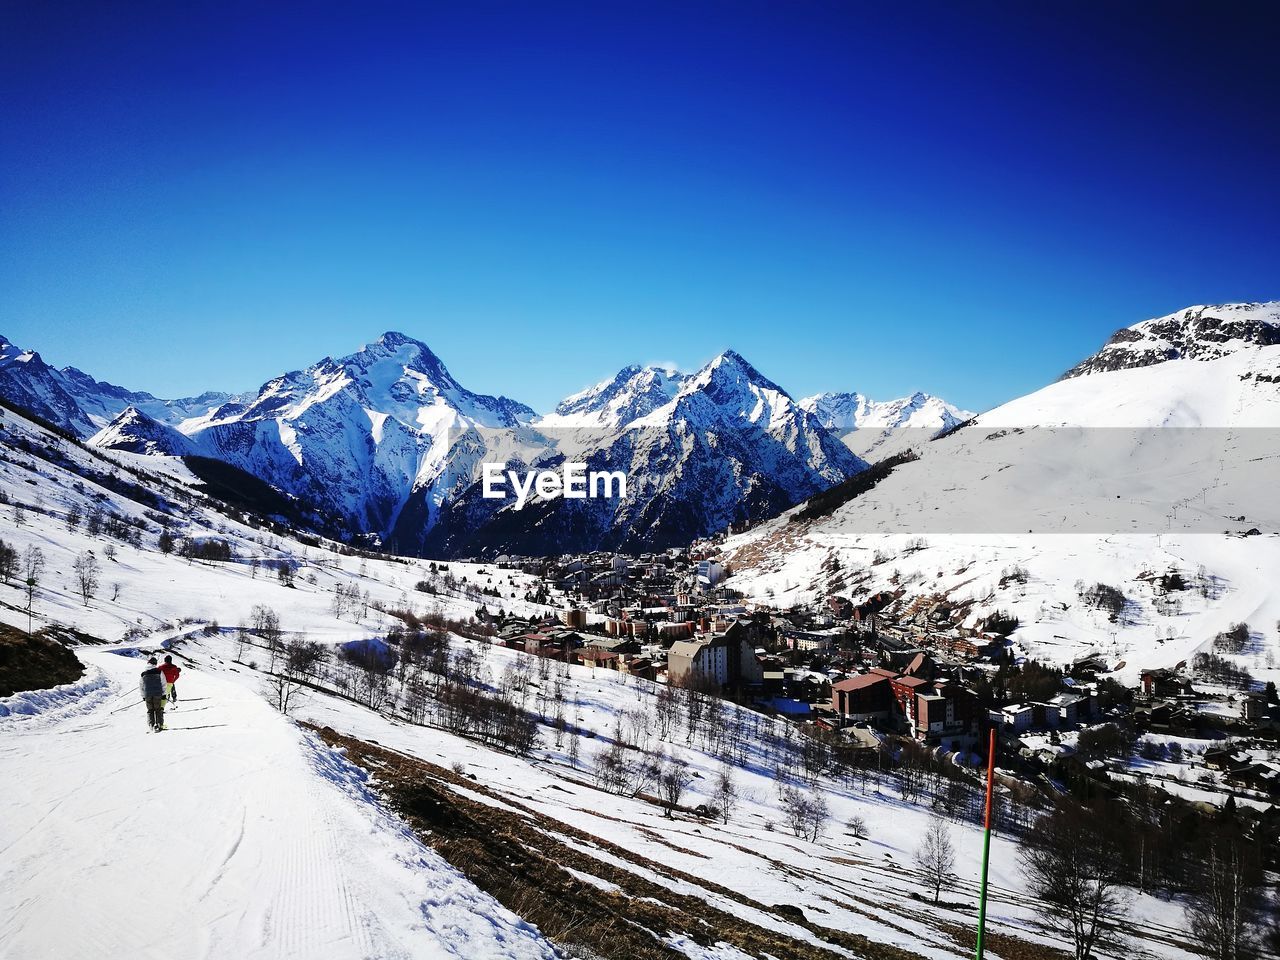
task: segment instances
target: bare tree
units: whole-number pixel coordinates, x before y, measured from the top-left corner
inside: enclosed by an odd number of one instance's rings
[[[580,754],[580,743],[579,734],[576,726],[569,726],[568,731],[567,757],[572,768],[576,770]]]
[[[730,768],[727,764],[721,766],[714,783],[712,796],[721,819],[724,824],[728,823],[737,804],[738,794],[738,788]]]
[[[27,632],[31,633],[31,620],[34,597],[42,577],[45,565],[44,556],[41,549],[32,545],[23,552],[21,571],[23,577],[29,625]]]
[[[279,633],[280,627],[279,615],[271,608],[260,604],[253,607],[250,613],[253,631],[265,639],[270,640]]]
[[[821,836],[829,817],[829,809],[820,791],[812,789],[805,789],[789,785],[782,790],[781,796],[783,813],[794,835],[799,838],[815,841]]]
[[[19,556],[17,550],[4,541],[0,541],[0,579],[7,585],[17,573],[19,564]]]
[[[667,818],[671,817],[674,810],[678,805],[683,795],[692,783],[692,776],[686,764],[680,761],[672,759],[664,762],[660,769],[658,780],[659,789]]]
[[[1119,923],[1127,911],[1127,899],[1121,883],[1122,859],[1115,854],[1122,844],[1109,833],[1111,820],[1070,802],[1065,802],[1040,819],[1021,853],[1022,865],[1033,893],[1048,905],[1047,920],[1073,941],[1076,960],[1085,960],[1094,950],[1111,942],[1119,936]]]
[[[73,564],[77,588],[82,598],[82,602],[86,605],[89,599],[93,597],[98,587],[100,566],[96,556],[93,552],[87,550],[76,558]]]
[[[934,818],[929,828],[922,838],[915,852],[915,861],[922,874],[927,885],[933,889],[934,904],[939,902],[942,888],[954,879],[955,851],[948,827],[941,818]]]
[[[656,733],[659,739],[668,740],[673,732],[676,722],[679,703],[677,691],[670,684],[660,684],[657,689],[655,696],[655,709]]]
[[[284,643],[284,655],[285,659],[284,672],[292,678],[313,678],[319,667],[327,658],[327,649],[321,644],[313,641],[294,640]]]
[[[300,684],[285,674],[271,674],[263,682],[263,692],[270,705],[286,716],[298,705],[303,698],[305,688]]]
[[[1212,838],[1202,863],[1203,871],[1185,911],[1190,937],[1201,953],[1213,960],[1246,960],[1257,955],[1259,932],[1257,925],[1260,903],[1258,888],[1263,878],[1256,847],[1247,844],[1241,837]]]

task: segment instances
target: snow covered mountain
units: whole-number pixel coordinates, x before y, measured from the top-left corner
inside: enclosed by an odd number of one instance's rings
[[[799,401],[799,405],[815,415],[824,426],[841,433],[861,429],[888,429],[911,428],[926,429],[939,432],[952,427],[974,415],[954,406],[941,398],[918,391],[908,397],[887,401],[874,401],[864,395],[854,392],[816,394]]]
[[[229,463],[349,524],[349,532],[394,536],[402,508],[413,498],[424,511],[414,521],[429,529],[440,503],[457,483],[470,483],[474,476],[479,432],[511,430],[534,416],[532,409],[506,398],[476,394],[460,385],[424,343],[391,331],[350,356],[325,360],[269,381],[252,397],[235,399],[177,426],[194,452]],[[128,449],[136,448],[136,417],[128,411],[93,439],[103,446],[116,446],[123,437]],[[163,449],[164,443],[151,427],[144,441]]]
[[[176,406],[153,400],[124,405],[105,426],[68,408],[53,419],[83,431],[88,422],[93,445],[133,453],[175,457],[200,456],[231,464],[297,499],[318,516],[341,518],[348,534],[373,533],[396,550],[455,556],[496,549],[542,552],[599,547],[675,545],[739,522],[762,520],[862,469],[863,465],[817,419],[732,350],[691,376],[660,367],[627,367],[613,379],[567,399],[545,418],[513,400],[476,394],[460,385],[424,343],[392,331],[348,357],[328,359],[269,381],[255,395],[235,397],[181,420]],[[499,463],[514,469],[553,467],[570,460],[625,473],[630,483],[625,502],[542,500],[520,511],[509,501],[484,499],[480,482],[483,463]]]
[[[619,428],[664,406],[676,396],[688,375],[668,367],[631,365],[622,369],[616,376],[570,396],[560,402],[552,413],[538,419],[538,426],[550,428]]]
[[[55,368],[47,364],[36,351],[22,349],[0,335],[0,394],[52,422],[85,437],[92,435],[131,406],[157,421],[172,424],[207,413],[211,409],[232,399],[227,393],[209,392],[193,397],[175,400],[160,400],[149,394],[133,392],[112,384],[100,381],[73,367]]]
[[[1280,344],[1280,302],[1206,305],[1193,306],[1166,316],[1147,320],[1115,332],[1100,351],[1078,364],[1063,375],[1065,379],[1096,373],[1153,365],[1175,359],[1210,360],[1226,356],[1246,347],[1258,347]]]
[[[1020,618],[1015,639],[1030,651],[1059,661],[1094,652],[1130,669],[1176,664],[1233,621],[1275,625],[1280,609],[1269,574],[1280,549],[1280,511],[1270,494],[1280,446],[1280,343],[1274,342],[1276,305],[1197,308],[1136,325],[1060,381],[975,417],[960,429],[915,448],[919,458],[894,464],[874,485],[842,494],[840,488],[729,542],[738,587],[785,603],[821,599],[827,591],[898,592],[904,609],[914,598],[946,596],[968,611],[968,627],[999,609]],[[1123,630],[1083,609],[1072,585],[1081,579],[1108,583],[1127,595],[1133,606]],[[1178,615],[1149,586],[1150,571],[1173,569],[1202,578],[1209,601],[1183,602]]]
[[[631,405],[614,401],[627,395],[626,384],[643,384],[643,389],[629,395],[652,403],[653,392],[671,389],[670,377],[661,382],[648,371],[623,372],[614,382],[624,389],[596,388],[597,410],[579,409],[580,422],[623,423],[622,429],[573,430],[538,427],[549,442],[548,450],[530,465],[550,467],[566,460],[588,464],[594,470],[622,471],[629,481],[626,500],[553,498],[516,509],[509,502],[484,500],[477,485],[451,504],[423,548],[428,552],[552,552],[575,549],[586,542],[608,549],[652,549],[683,544],[736,523],[757,522],[866,468],[862,462],[784,391],[731,349],[718,356],[696,373],[682,378],[672,399],[630,422],[616,412]]]
[[[799,405],[815,415],[824,426],[837,433],[851,450],[864,459],[881,459],[922,443],[972,417],[972,413],[960,409],[938,397],[918,391],[909,397],[877,402],[857,392],[823,393],[801,399]]]
[[[734,351],[727,351],[692,375],[661,366],[628,366],[606,381],[567,398],[545,417],[508,398],[480,395],[461,386],[426,344],[391,331],[355,353],[275,377],[251,395],[209,393],[189,400],[166,401],[99,382],[72,368],[53,370],[35,354],[6,345],[0,360],[0,393],[107,449],[163,457],[200,457],[232,465],[295,499],[302,512],[334,535],[373,535],[397,551],[455,556],[497,550],[525,552],[670,546],[735,525],[765,519],[865,468],[863,452],[881,459],[902,436],[919,443],[959,421],[963,412],[924,394],[878,405],[855,395],[823,395],[798,403]],[[620,471],[629,479],[626,501],[537,500],[525,508],[483,497],[482,468],[487,462],[518,470],[555,468],[567,462],[587,463],[592,470]]]
[[[88,443],[92,446],[154,456],[184,457],[197,452],[196,444],[175,428],[148,415],[136,407],[130,405],[104,427],[89,438]]]

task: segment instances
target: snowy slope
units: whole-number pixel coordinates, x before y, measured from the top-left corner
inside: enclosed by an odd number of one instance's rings
[[[976,819],[960,818],[949,825],[958,853],[956,882],[939,908],[914,899],[913,847],[935,814],[904,800],[887,784],[848,785],[828,779],[804,788],[821,794],[832,810],[831,827],[816,841],[800,840],[782,825],[778,799],[778,780],[806,784],[793,758],[776,762],[794,742],[794,732],[776,720],[726,705],[727,720],[748,732],[745,754],[731,766],[742,799],[727,824],[683,814],[668,818],[651,802],[601,791],[590,776],[596,753],[606,748],[620,721],[635,730],[638,748],[687,764],[694,777],[684,807],[713,802],[712,785],[724,762],[702,736],[688,738],[679,718],[664,739],[657,726],[657,685],[626,680],[616,673],[554,664],[552,677],[542,681],[526,655],[496,646],[483,655],[484,675],[491,684],[524,665],[531,686],[562,688],[568,721],[581,732],[581,756],[575,765],[548,725],[533,756],[524,758],[493,750],[440,729],[408,724],[400,713],[379,714],[341,698],[313,695],[298,708],[300,718],[476,778],[473,784],[453,784],[454,795],[500,808],[522,825],[512,832],[551,833],[583,857],[571,867],[579,878],[625,898],[627,887],[615,870],[657,886],[657,898],[693,896],[737,919],[809,945],[824,946],[835,956],[864,956],[870,951],[846,948],[837,937],[852,935],[928,958],[958,958],[971,955],[954,931],[972,926],[982,836]],[[1039,943],[1047,939],[1037,923],[1039,907],[1024,894],[1015,843],[997,834],[993,844],[993,894],[989,917],[992,931]],[[1179,907],[1152,897],[1135,898],[1128,957],[1186,957],[1175,945]],[[178,649],[223,672],[234,646],[226,637],[196,637]],[[706,954],[693,938],[673,933],[665,939],[691,957],[745,957],[724,945]],[[802,906],[804,916],[819,925],[816,931],[799,924],[773,904]],[[854,839],[842,826],[855,815],[867,822],[867,840]],[[242,670],[228,677],[251,689],[257,678]],[[455,640],[455,653],[472,653],[470,644]]]
[[[962,429],[918,447],[920,459],[900,465],[872,489],[817,520],[797,521],[786,515],[729,542],[738,587],[780,603],[819,598],[827,591],[903,590],[903,605],[915,596],[944,595],[973,603],[969,624],[998,609],[1015,613],[1024,624],[1015,635],[1029,651],[1060,661],[1096,651],[1128,670],[1180,663],[1234,621],[1251,622],[1265,641],[1250,666],[1266,672],[1267,653],[1280,643],[1273,630],[1280,611],[1269,571],[1276,567],[1280,514],[1270,492],[1280,456],[1280,345],[1258,345],[1263,333],[1220,340],[1217,325],[1204,345],[1181,339],[1178,358],[1086,370],[977,417]],[[1181,597],[1177,612],[1160,612],[1156,597],[1140,575],[1172,566],[1190,575],[1202,568],[1215,585],[1209,598]],[[1078,580],[1116,585],[1132,599],[1132,610],[1121,625],[1082,609],[1074,587]],[[1003,573],[1020,566],[1029,571],[1030,583],[1008,582]],[[1247,307],[1224,313],[1257,318],[1258,309]],[[839,559],[843,573],[823,572],[831,557]],[[1240,537],[1255,527],[1261,536]],[[1166,329],[1161,320],[1146,329]]]
[[[485,603],[514,612],[533,613],[546,609],[523,601],[532,581],[524,574],[458,563],[449,564],[450,585],[424,561],[346,556],[251,526],[192,489],[193,478],[177,461],[79,447],[7,411],[3,416],[5,444],[0,447],[0,491],[10,499],[3,512],[7,528],[0,536],[20,553],[35,547],[44,553],[46,573],[33,607],[35,629],[50,624],[77,624],[82,631],[107,641],[119,641],[128,630],[158,641],[176,635],[178,619],[245,623],[254,604],[280,609],[283,628],[338,642],[359,638],[392,622],[375,605],[422,611],[435,608],[448,617],[467,620]],[[229,563],[200,563],[161,553],[156,546],[164,528],[177,540],[225,540],[235,555]],[[76,509],[85,517],[95,505],[139,531],[138,548],[109,537],[89,535],[84,524],[70,532],[66,519]],[[71,574],[74,559],[91,549],[101,562],[98,598],[86,605],[72,591]],[[334,589],[339,586],[370,594],[371,605],[363,617],[335,618],[331,610]],[[0,583],[0,619],[26,630],[25,600],[15,583]],[[284,560],[296,569],[295,586],[285,588],[269,569]],[[23,506],[24,522],[16,527],[11,520],[18,505]],[[431,583],[435,593],[429,595],[413,589],[418,582]],[[497,597],[480,595],[485,587],[500,591]]]
[[[9,798],[0,826],[0,956],[299,958],[536,958],[550,960],[556,953],[533,929],[475,888],[377,803],[367,790],[365,774],[270,709],[259,696],[181,657],[180,701],[162,734],[146,734],[143,708],[135,704],[140,658],[90,650],[88,692],[61,709],[0,719],[0,778],[22,784],[21,797]]]

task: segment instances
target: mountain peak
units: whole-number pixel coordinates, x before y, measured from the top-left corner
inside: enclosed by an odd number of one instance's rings
[[[172,427],[162,423],[138,407],[131,405],[125,408],[108,424],[86,441],[91,446],[148,455],[182,456],[192,452],[194,448],[192,441]]]
[[[405,345],[412,345],[425,348],[425,344],[418,340],[398,331],[391,330],[384,333],[377,339],[376,343],[393,349]]]
[[[558,404],[553,412],[540,420],[543,427],[618,427],[648,414],[667,403],[676,395],[687,376],[668,366],[631,364],[624,367],[614,376],[565,398]]]
[[[1247,348],[1280,345],[1280,301],[1255,303],[1235,303],[1192,306],[1168,315],[1143,321],[1116,331],[1099,351],[1066,372],[1061,379],[1068,379],[1089,374],[1153,365],[1170,360],[1214,360]]]
[[[856,392],[824,393],[804,398],[798,405],[815,415],[824,426],[840,433],[864,429],[887,430],[906,428],[946,429],[972,416],[970,412],[962,410],[934,395],[917,390],[910,396],[887,401],[875,401]]]
[[[713,367],[720,366],[728,366],[741,367],[754,372],[754,368],[742,355],[732,348],[727,348],[714,358],[709,365]]]
[[[0,365],[11,361],[32,362],[40,366],[43,362],[38,352],[31,350],[25,349],[14,343],[4,336],[0,336]]]
[[[715,357],[694,375],[687,380],[683,388],[684,392],[696,390],[712,391],[723,395],[735,385],[761,389],[772,392],[790,401],[790,395],[781,387],[763,375],[739,353],[730,348]]]
[[[398,331],[387,331],[374,341],[363,346],[356,353],[338,360],[337,365],[345,367],[353,367],[363,370],[369,369],[372,364],[391,359],[406,369],[417,371],[439,381],[440,388],[457,387],[456,383],[438,356],[422,341]]]

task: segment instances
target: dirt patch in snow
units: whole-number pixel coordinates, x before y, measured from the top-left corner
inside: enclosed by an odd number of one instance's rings
[[[349,759],[374,773],[377,788],[423,840],[481,888],[565,948],[566,955],[625,960],[663,960],[685,956],[660,940],[676,933],[705,946],[725,942],[751,956],[787,957],[791,960],[827,960],[852,954],[871,960],[918,960],[919,954],[815,924],[793,905],[765,905],[707,880],[684,873],[523,806],[441,766],[324,729],[313,728],[328,743],[346,748]],[[710,898],[732,901],[813,934],[819,943],[757,924],[715,906]],[[677,892],[636,872],[650,872],[705,891],[708,897]],[[453,786],[502,800],[505,810],[458,794]],[[574,846],[590,846],[634,869],[601,860]],[[584,881],[582,874],[607,882],[607,889]]]

